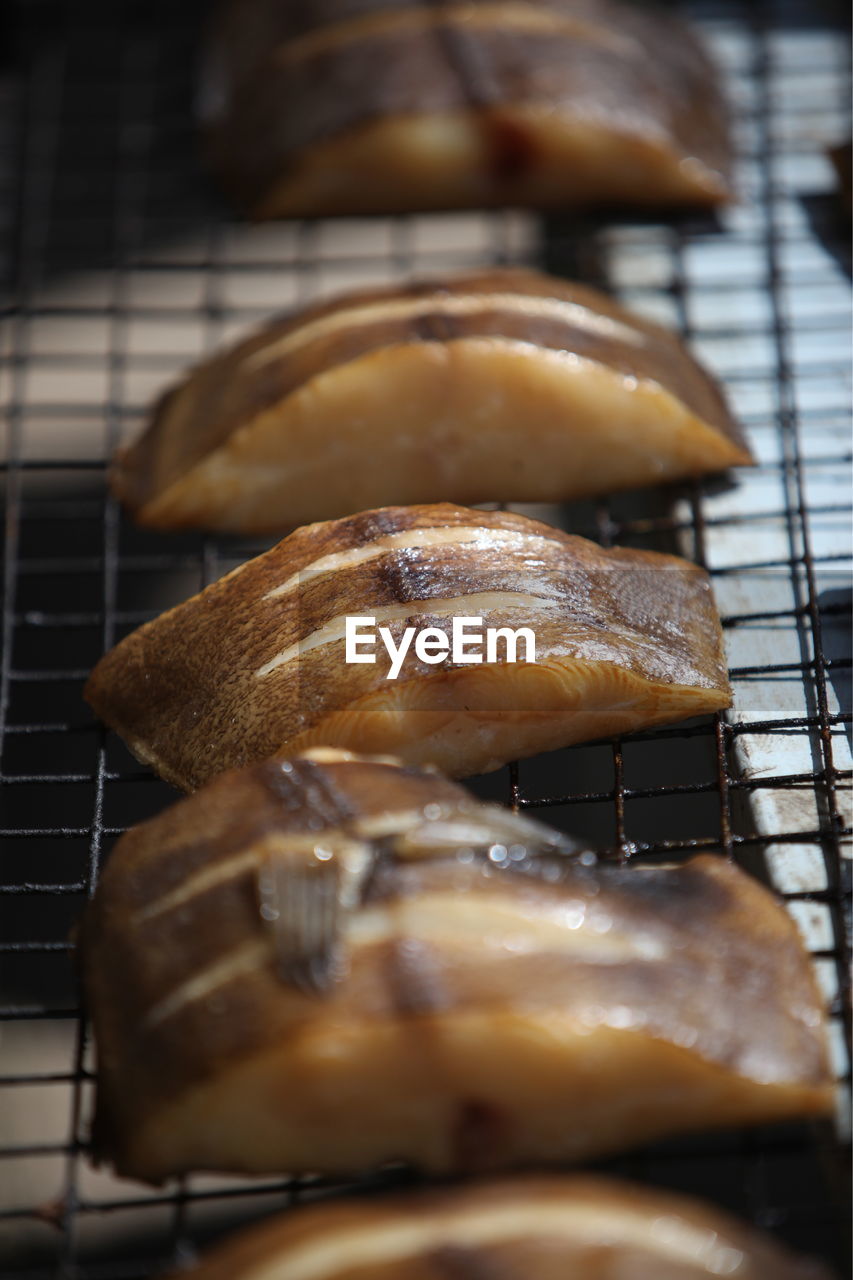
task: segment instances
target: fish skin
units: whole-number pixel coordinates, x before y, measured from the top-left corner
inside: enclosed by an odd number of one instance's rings
[[[590,1174],[551,1176],[541,1174],[357,1199],[339,1199],[290,1211],[242,1231],[211,1250],[196,1266],[179,1274],[190,1280],[268,1280],[273,1275],[302,1277],[287,1268],[305,1264],[315,1243],[323,1246],[310,1280],[537,1280],[657,1280],[705,1280],[736,1264],[740,1280],[831,1280],[824,1265],[797,1256],[765,1234],[713,1206],[680,1194]],[[375,1240],[381,1258],[353,1265],[353,1241]],[[380,1254],[385,1241],[403,1231],[406,1245],[383,1262]]]
[[[553,501],[680,478],[751,462],[750,450],[718,386],[671,331],[630,312],[597,290],[523,269],[494,269],[345,294],[273,321],[246,339],[203,362],[161,397],[141,438],[117,453],[110,475],[112,489],[142,523],[157,527],[208,527],[241,532],[280,531],[301,522],[348,514],[355,509],[408,501]],[[506,297],[524,305],[565,303],[588,316],[593,328],[555,316],[514,313],[500,303]],[[265,352],[336,321],[340,325],[271,360]],[[424,308],[411,316],[383,316],[383,309],[403,303]],[[441,311],[468,298],[483,304],[467,315]]]
[[[677,557],[630,549],[607,549],[520,515],[440,505],[384,509],[299,529],[273,548],[129,635],[99,661],[86,684],[85,696],[97,714],[123,737],[134,754],[175,785],[191,791],[224,769],[322,744],[400,755],[411,764],[434,764],[455,777],[495,768],[517,756],[725,708],[730,702],[720,624],[706,572]],[[426,666],[410,647],[397,681],[386,680],[383,665],[346,664],[343,640],[308,649],[307,641],[348,615],[381,617],[383,608],[398,615],[388,628],[399,634],[410,620],[422,626],[451,624],[446,610],[467,615],[476,600],[497,602],[480,610],[484,626],[535,626],[538,662]],[[393,550],[336,572],[311,574],[311,566],[331,554],[359,553],[374,541],[414,531],[425,545]],[[280,597],[275,590],[301,572],[305,586]],[[473,531],[479,542],[430,541]]]
[[[714,206],[732,197],[729,115],[714,67],[690,28],[672,15],[606,0],[568,0],[510,5],[328,4],[297,21],[268,0],[225,5],[208,44],[205,134],[208,159],[237,204],[259,218],[494,206],[571,207],[594,204]],[[341,42],[315,39],[339,27]]]
[[[581,1159],[683,1131],[827,1112],[832,1100],[822,999],[790,916],[758,882],[718,856],[702,855],[681,866],[629,866],[593,859],[580,847],[537,849],[541,824],[535,824],[518,871],[506,846],[419,853],[385,840],[376,873],[348,909],[339,940],[341,968],[335,983],[313,992],[280,970],[274,930],[261,914],[257,875],[276,839],[281,867],[306,865],[334,846],[389,815],[401,814],[401,832],[439,810],[462,805],[504,839],[501,819],[440,775],[326,750],[307,760],[271,761],[226,775],[123,836],[111,857],[80,929],[82,973],[98,1051],[97,1151],[122,1173],[154,1181],[188,1170],[353,1173],[398,1157],[440,1174]]]

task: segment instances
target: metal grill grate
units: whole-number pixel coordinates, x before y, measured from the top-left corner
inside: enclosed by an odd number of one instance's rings
[[[0,395],[7,431],[2,667],[0,673],[3,828],[0,1233],[8,1277],[139,1277],[192,1256],[195,1247],[226,1228],[323,1190],[318,1184],[194,1178],[155,1192],[93,1171],[85,1158],[92,1085],[90,1047],[78,1010],[68,933],[116,835],[173,796],[91,720],[80,698],[82,680],[105,646],[262,548],[233,540],[148,535],[132,527],[104,493],[103,464],[116,443],[136,431],[149,397],[199,353],[291,302],[346,285],[487,262],[531,262],[614,287],[631,303],[682,329],[728,386],[760,462],[735,488],[720,480],[535,513],[604,542],[683,551],[710,567],[724,619],[737,702],[729,716],[552,754],[477,782],[480,793],[514,801],[629,858],[679,855],[706,847],[737,857],[783,892],[810,945],[832,1010],[838,1070],[847,1091],[850,1018],[845,909],[849,902],[850,659],[845,650],[849,612],[849,259],[823,148],[843,136],[849,93],[845,43],[829,10],[797,2],[687,4],[725,65],[737,114],[741,204],[716,221],[695,219],[671,225],[501,213],[250,227],[233,220],[197,173],[190,105],[191,66],[203,4],[18,1],[10,62],[0,78],[0,177],[7,200],[0,265],[10,281],[0,320]],[[805,1249],[843,1265],[846,1205],[841,1150],[828,1126],[794,1126],[673,1143],[606,1164],[608,1168],[710,1197]]]

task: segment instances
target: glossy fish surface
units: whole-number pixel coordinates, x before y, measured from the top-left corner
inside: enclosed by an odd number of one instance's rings
[[[435,773],[329,750],[233,771],[123,837],[110,859],[80,931],[82,974],[99,1057],[95,1148],[122,1173],[154,1182],[190,1170],[352,1173],[398,1159],[435,1173],[526,1167],[582,1159],[683,1131],[824,1113],[831,1102],[822,1001],[792,919],[762,886],[720,857],[705,855],[679,866],[621,866],[528,819],[477,801]]]
[[[543,750],[714,711],[730,705],[720,626],[707,573],[678,557],[627,549],[607,549],[520,515],[443,505],[384,509],[299,529],[272,549],[126,637],[99,662],[86,685],[86,697],[99,716],[120,734],[137,757],[185,791],[194,789],[227,768],[320,744],[397,755],[412,764],[433,764],[452,776],[467,776]],[[466,617],[496,638],[493,662],[482,644],[472,658],[453,651],[422,658],[415,632],[448,633]],[[346,659],[348,618],[374,624],[374,663]],[[533,635],[535,662],[527,646],[498,644],[498,632],[523,630]],[[409,643],[394,679],[380,645],[380,631],[396,650]]]
[[[674,480],[751,462],[751,454],[718,386],[672,332],[630,312],[597,290],[526,269],[493,270],[347,294],[270,323],[254,335],[196,367],[161,399],[144,434],[118,454],[110,476],[113,490],[140,522],[157,528],[204,527],[233,532],[280,532],[297,524],[391,503],[515,501],[558,501]]]
[[[709,1280],[727,1275],[737,1280],[830,1280],[824,1267],[793,1255],[766,1236],[712,1206],[684,1196],[593,1176],[541,1176],[487,1181],[471,1185],[354,1202],[339,1202],[297,1210],[254,1228],[219,1247],[186,1275],[188,1280],[387,1280],[561,1280]]]

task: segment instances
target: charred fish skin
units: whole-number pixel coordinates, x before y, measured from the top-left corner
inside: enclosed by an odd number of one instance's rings
[[[187,1280],[268,1280],[275,1274],[298,1280],[449,1280],[462,1276],[499,1280],[616,1280],[707,1280],[711,1276],[735,1275],[745,1280],[830,1280],[830,1273],[820,1264],[795,1255],[764,1234],[714,1207],[682,1195],[589,1175],[536,1176],[487,1180],[466,1186],[391,1195],[360,1201],[338,1201],[288,1212],[225,1241],[187,1273]]]
[[[384,761],[325,751],[305,759],[269,762],[231,773],[126,834],[112,855],[80,929],[82,975],[99,1057],[95,1147],[123,1174],[154,1182],[191,1170],[352,1174],[399,1158],[434,1174],[538,1166],[590,1157],[682,1131],[824,1113],[832,1102],[822,1003],[791,917],[756,881],[720,858],[704,854],[681,866],[624,867],[605,861],[534,822],[479,804],[446,779]],[[330,884],[304,872],[329,863],[338,874],[334,938],[323,932]],[[273,863],[282,877],[273,913],[262,881]]]
[[[347,294],[282,318],[200,365],[163,396],[140,440],[118,453],[111,472],[112,489],[142,523],[155,527],[206,527],[239,532],[281,531],[296,524],[392,503],[434,501],[558,501],[664,482],[749,463],[752,456],[720,389],[673,333],[623,308],[600,291],[523,269],[495,269]]]
[[[442,505],[387,509],[298,529],[274,548],[126,637],[97,664],[84,695],[99,716],[122,736],[136,756],[178,787],[191,791],[228,767],[321,745],[399,755],[411,764],[433,764],[455,777],[493,769],[518,756],[721,709],[731,703],[719,620],[706,572],[676,557],[596,545],[522,516]],[[536,661],[457,662],[427,663],[409,646],[396,680],[388,680],[385,665],[346,662],[346,618],[373,617],[397,645],[409,627],[447,629],[456,617],[481,616],[484,629],[528,627],[536,634]]]
[[[268,0],[226,4],[209,41],[203,106],[209,160],[236,202],[255,218],[396,212],[489,206],[572,207],[600,204],[708,207],[731,198],[728,114],[715,69],[690,30],[671,15],[609,0],[484,0],[480,3],[336,3],[312,6],[308,19]]]

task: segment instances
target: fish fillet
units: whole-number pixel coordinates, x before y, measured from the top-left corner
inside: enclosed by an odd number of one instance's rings
[[[490,206],[575,207],[606,203],[645,206],[713,206],[731,198],[728,114],[715,70],[691,30],[671,15],[609,0],[491,0],[424,3],[417,0],[333,0],[307,6],[281,5],[269,0],[235,0],[223,6],[208,46],[199,98],[209,161],[237,203],[255,218],[377,213]]]
[[[599,1177],[566,1175],[490,1180],[471,1185],[356,1201],[334,1201],[284,1214],[244,1232],[215,1249],[195,1268],[179,1273],[188,1280],[460,1280],[463,1276],[485,1280],[700,1280],[730,1276],[737,1280],[830,1280],[825,1267],[792,1254],[765,1235],[707,1204],[678,1194]]]
[[[596,290],[525,270],[495,270],[348,294],[281,319],[195,368],[162,398],[140,440],[119,452],[111,473],[112,489],[142,523],[156,527],[204,527],[237,532],[282,531],[297,524],[392,503],[436,501],[556,501],[668,481],[750,462],[751,455],[718,387],[671,332],[628,311]]]
[[[413,764],[434,764],[455,777],[496,768],[511,759],[576,742],[715,711],[730,704],[719,619],[705,571],[679,558],[642,551],[603,548],[522,516],[442,505],[385,509],[298,529],[277,546],[126,637],[97,664],[85,688],[86,697],[99,716],[120,734],[138,757],[180,788],[194,789],[226,768],[320,744],[395,754]],[[412,644],[395,679],[381,649],[374,664],[345,662],[346,618],[373,617],[397,646],[407,628],[451,631],[456,618],[481,617],[483,629],[529,628],[536,639],[536,661],[508,661],[509,652],[499,645],[495,660],[471,666],[448,655],[438,664],[422,661]]]
[[[704,855],[680,866],[624,866],[606,861],[536,822],[478,802],[445,778],[389,762],[329,750],[230,772],[124,836],[111,856],[81,929],[81,964],[99,1060],[95,1148],[123,1174],[155,1182],[191,1170],[352,1173],[398,1159],[435,1173],[513,1168],[579,1160],[680,1132],[826,1112],[832,1101],[822,1001],[790,915],[756,881],[719,857]]]

